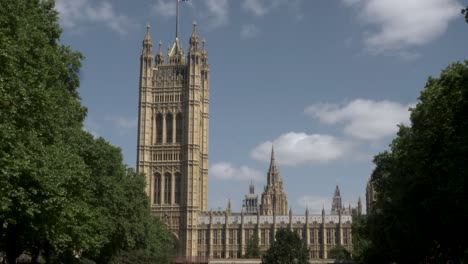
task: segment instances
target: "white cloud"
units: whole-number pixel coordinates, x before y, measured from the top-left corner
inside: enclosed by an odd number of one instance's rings
[[[346,123],[344,129],[345,133],[359,139],[370,140],[374,140],[395,134],[398,130],[397,124],[409,124],[409,117],[410,113],[408,110],[411,105],[405,105],[395,102],[385,100],[381,101],[377,101],[362,99],[356,99],[344,105],[330,104],[317,104],[310,106],[305,109],[305,113],[310,116],[318,119],[322,122],[328,124]]]
[[[131,129],[135,129],[137,126],[137,118],[116,117],[115,117],[114,118],[110,118],[110,119],[114,124],[116,126],[121,129],[127,129],[127,130]]]
[[[258,35],[259,31],[257,27],[255,25],[251,24],[246,24],[242,26],[240,34],[241,38],[245,39],[250,38],[252,38]]]
[[[441,36],[446,30],[450,21],[458,17],[460,12],[461,5],[455,0],[341,0],[345,5],[355,7],[359,12],[359,16],[364,22],[370,26],[364,35],[364,41],[366,46],[369,51],[376,54],[383,53],[391,53],[408,55],[408,49],[424,45]]]
[[[285,5],[295,12],[297,13],[299,11],[299,7],[301,0],[243,0],[242,4],[242,8],[246,11],[256,16],[263,16],[269,13],[273,10]]]
[[[216,28],[224,25],[227,24],[228,20],[229,20],[228,15],[229,11],[228,0],[205,0],[204,2],[206,6],[208,12],[207,16],[209,20],[209,27],[214,28]]]
[[[129,29],[133,24],[127,16],[121,14],[117,14],[110,2],[103,1],[98,4],[91,4],[91,1],[87,0],[56,0],[56,9],[59,13],[61,25],[65,28],[74,28],[78,25],[76,24],[89,22],[94,23],[102,23],[111,29],[123,35],[127,33]]]
[[[100,131],[101,127],[94,119],[89,116],[85,119],[84,126],[84,130],[88,132],[95,138],[101,137],[100,136],[100,132],[97,131]]]
[[[242,6],[245,10],[254,14],[254,15],[261,16],[267,13],[269,9],[264,3],[266,1],[258,0],[244,0]],[[263,4],[261,3],[262,1],[263,3]]]
[[[210,175],[218,179],[225,180],[248,180],[261,181],[264,177],[262,173],[252,168],[246,166],[234,167],[231,163],[225,162],[219,162],[210,166]]]
[[[165,17],[169,17],[177,15],[176,14],[176,2],[174,1],[169,1],[159,0],[152,6],[152,10],[155,14],[160,15]]]
[[[266,161],[270,160],[271,147],[274,143],[275,152],[275,156],[278,163],[286,165],[297,165],[312,162],[323,162],[337,159],[343,156],[348,151],[351,146],[350,142],[346,142],[329,135],[317,134],[311,134],[290,132],[280,136],[272,142],[270,141],[265,142],[258,145],[251,151],[251,157],[257,160]]]
[[[306,195],[305,195],[300,197],[297,201],[297,202],[301,207],[305,208],[309,208],[309,213],[312,214],[320,214],[322,210],[323,207],[327,213],[329,211],[331,207],[331,198],[329,197],[314,196]]]

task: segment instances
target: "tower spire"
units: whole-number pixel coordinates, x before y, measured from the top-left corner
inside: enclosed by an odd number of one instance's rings
[[[175,0],[176,2],[176,29],[175,38],[178,39],[178,30],[179,24],[178,26],[179,22],[179,0]]]
[[[267,184],[272,184],[279,183],[281,180],[279,173],[276,166],[275,157],[274,147],[272,144],[271,156],[270,165],[268,173],[268,180]]]

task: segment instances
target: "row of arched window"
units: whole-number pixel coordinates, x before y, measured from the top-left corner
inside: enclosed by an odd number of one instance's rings
[[[159,173],[154,174],[153,199],[153,204],[165,205],[180,204],[181,200],[181,175],[178,171],[174,174],[167,172],[163,176]]]
[[[171,95],[153,95],[153,101],[157,103],[162,102],[178,102],[183,101],[183,95],[181,94],[173,94]]]
[[[178,112],[175,116],[171,113],[164,114],[158,113],[155,118],[156,130],[154,142],[157,144],[170,143],[168,144],[175,143],[181,143],[183,134],[183,121],[182,114]]]

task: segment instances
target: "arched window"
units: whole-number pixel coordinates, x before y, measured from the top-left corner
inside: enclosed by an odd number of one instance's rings
[[[161,175],[158,173],[157,172],[154,176],[154,182],[153,199],[153,203],[156,204],[161,204],[161,195],[160,197],[161,191]]]
[[[181,175],[178,171],[175,175],[175,204],[180,204],[181,202]]]
[[[183,125],[182,118],[182,114],[180,113],[178,113],[176,117],[176,143],[181,143],[182,141]]]
[[[166,143],[172,143],[173,141],[173,115],[170,113],[169,112],[166,116],[166,128],[167,126],[166,135]]]
[[[161,144],[162,143],[163,133],[163,117],[161,113],[158,113],[156,117],[156,123],[157,129],[156,142],[157,144]]]
[[[165,182],[164,187],[165,185],[164,196],[164,203],[166,204],[170,204],[171,202],[171,185],[172,187],[171,180],[171,174],[167,172],[164,175],[164,180]]]

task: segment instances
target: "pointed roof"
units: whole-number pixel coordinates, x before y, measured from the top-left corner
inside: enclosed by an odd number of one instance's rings
[[[191,38],[198,38],[196,27],[197,27],[197,23],[196,20],[194,20],[193,25],[193,29],[192,31]]]
[[[150,32],[151,27],[150,24],[147,24],[146,27],[146,33],[144,39],[144,41],[145,43],[150,42],[152,41],[151,37]]]
[[[178,37],[176,37],[173,45],[171,49],[170,47],[169,54],[167,55],[171,56],[178,55],[182,54],[182,48],[180,46]]]
[[[278,170],[276,166],[274,150],[274,146],[272,144],[271,157],[270,162],[270,166],[268,172],[268,174],[267,185],[271,185],[278,181],[279,175],[279,174]]]
[[[250,194],[254,194],[255,192],[255,188],[252,182],[252,179],[250,182],[249,188],[249,192]]]
[[[335,197],[340,196],[340,190],[338,185],[336,185],[335,191],[334,195]]]

